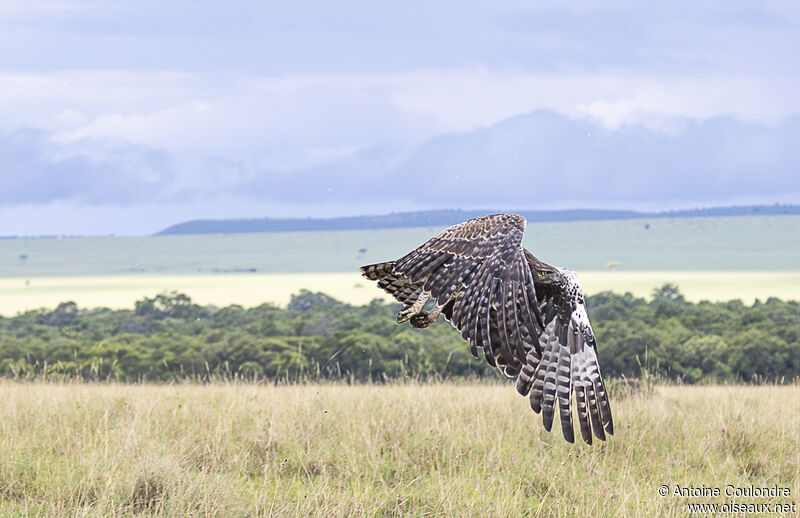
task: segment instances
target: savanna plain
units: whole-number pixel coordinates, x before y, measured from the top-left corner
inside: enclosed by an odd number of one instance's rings
[[[455,379],[426,383],[406,378],[382,384],[315,383],[283,384],[263,380],[141,384],[36,381],[0,380],[0,516],[618,516],[702,516],[716,512],[690,512],[694,503],[790,505],[768,516],[796,516],[800,493],[800,383],[745,385],[684,385],[646,379],[629,384],[619,379],[608,380],[616,433],[604,442],[567,444],[556,422],[550,434],[510,382]],[[184,291],[205,305],[281,303],[299,288],[308,287],[352,303],[363,303],[379,293],[354,272],[358,265],[395,258],[426,240],[438,229],[122,238],[0,239],[0,314],[9,315],[74,299],[82,307],[129,307],[134,300],[170,289]],[[676,282],[690,300],[765,299],[773,295],[794,300],[800,291],[800,216],[530,224],[525,245],[546,261],[576,269],[590,293],[608,289],[644,295],[664,282]],[[779,488],[781,495],[746,496],[755,488]],[[701,496],[677,496],[674,490],[693,490]],[[716,487],[720,496],[705,495]]]

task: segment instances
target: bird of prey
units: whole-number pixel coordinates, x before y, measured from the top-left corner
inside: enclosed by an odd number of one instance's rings
[[[550,432],[556,405],[559,412],[563,437],[574,443],[572,400],[574,396],[581,435],[585,443],[592,444],[592,433],[601,440],[614,431],[609,402],[598,364],[596,342],[588,316],[583,293],[574,271],[549,265],[539,260],[521,245],[527,221],[522,215],[500,214],[474,218],[445,229],[422,245],[399,259],[361,267],[361,273],[404,305],[397,317],[398,324],[407,321],[415,328],[427,328],[443,314],[469,343],[472,354],[477,358],[479,348],[490,365],[501,369],[507,377],[516,378],[517,392],[529,398],[533,412],[542,413],[544,428]]]

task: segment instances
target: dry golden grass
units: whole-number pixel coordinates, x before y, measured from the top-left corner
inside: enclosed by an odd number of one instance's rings
[[[769,498],[661,498],[656,491],[662,483],[725,488],[725,484],[788,487],[792,497],[773,501],[798,501],[800,484],[800,386],[741,386],[665,387],[625,397],[618,391],[612,401],[618,433],[606,443],[568,445],[557,432],[549,435],[510,385],[431,384],[270,386],[239,384],[194,385],[34,384],[0,381],[0,516],[546,516],[686,516],[686,502],[768,502]]]

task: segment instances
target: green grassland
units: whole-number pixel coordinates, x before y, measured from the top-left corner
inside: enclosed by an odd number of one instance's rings
[[[432,227],[390,230],[189,235],[179,236],[67,238],[61,239],[12,239],[0,241],[0,277],[30,277],[80,275],[191,274],[232,273],[251,271],[259,273],[326,272],[355,271],[360,265],[397,258],[423,242],[441,229]],[[529,223],[524,244],[542,260],[577,270],[601,270],[614,260],[622,271],[707,271],[724,270],[767,271],[800,270],[800,216],[768,216],[545,223]]]
[[[564,443],[557,428],[549,435],[510,383],[466,385],[461,384],[313,385],[280,386],[228,383],[196,385],[47,384],[0,381],[0,512],[4,516],[507,516],[687,516],[687,503],[797,503],[800,492],[800,386],[660,386],[631,395],[618,385],[611,388],[617,435],[591,446]],[[662,484],[673,487],[787,487],[790,497],[660,497],[657,491]],[[794,511],[772,516],[794,516]]]
[[[343,301],[359,305],[381,294],[356,274],[359,265],[397,258],[425,241],[441,228],[415,228],[386,230],[132,237],[0,239],[0,314],[9,315],[28,309],[53,306],[70,299],[84,306],[129,307],[136,300],[174,289],[188,294],[198,302],[220,306],[235,303],[247,306],[268,302],[283,304],[300,289],[323,291]],[[588,293],[609,290],[645,296],[654,288],[668,282],[678,284],[689,300],[765,299],[771,296],[794,299],[800,291],[800,216],[769,216],[542,223],[529,224],[524,245],[545,261],[577,270]]]

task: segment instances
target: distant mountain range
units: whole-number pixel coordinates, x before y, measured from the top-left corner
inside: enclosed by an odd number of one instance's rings
[[[275,219],[271,218],[216,220],[195,220],[173,225],[155,234],[160,235],[228,233],[356,230],[433,226],[438,227],[448,226],[478,216],[501,212],[496,210],[435,210],[431,211],[404,212],[381,215],[329,218],[295,218]],[[643,212],[624,210],[580,209],[541,211],[524,210],[514,211],[525,216],[529,222],[551,222],[659,218],[788,215],[800,215],[800,205],[770,205],[734,206],[655,212]]]

